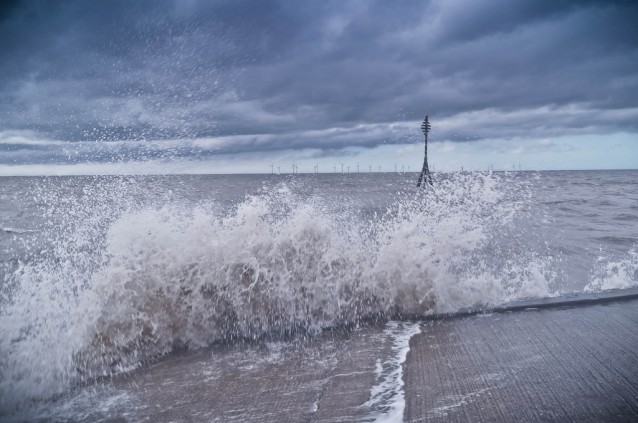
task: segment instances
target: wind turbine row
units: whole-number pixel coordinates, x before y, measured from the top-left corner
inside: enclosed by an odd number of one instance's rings
[[[347,165],[344,163],[340,162],[332,166],[333,173],[338,173],[339,168],[341,174],[350,174],[351,165]],[[273,163],[269,165],[271,169],[271,174],[281,174],[281,168]],[[394,173],[406,173],[406,166],[403,164],[401,164],[401,171],[399,171],[398,164],[394,164]],[[291,166],[291,174],[299,174],[299,166],[293,162]],[[319,163],[316,163],[313,167],[313,172],[311,173],[317,174],[321,173],[319,169]],[[356,163],[356,174],[361,173],[361,167],[360,163]],[[373,164],[368,165],[369,173],[375,172]],[[380,173],[382,170],[382,166],[377,164],[376,168],[376,172]],[[408,174],[411,168],[408,164],[407,169]],[[276,166],[277,172],[274,171]]]

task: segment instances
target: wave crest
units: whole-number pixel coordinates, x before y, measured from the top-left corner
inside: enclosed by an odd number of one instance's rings
[[[14,290],[6,310],[1,314],[0,391],[4,406],[26,397],[43,397],[66,389],[70,383],[122,370],[133,363],[183,347],[196,348],[215,342],[300,331],[312,333],[327,327],[400,314],[425,315],[436,312],[448,312],[478,304],[496,304],[524,296],[548,294],[549,275],[543,262],[532,254],[505,256],[511,253],[500,248],[495,237],[506,229],[527,199],[525,185],[504,183],[494,175],[457,175],[440,181],[435,188],[398,199],[386,212],[363,219],[360,215],[337,214],[325,201],[316,198],[302,199],[285,186],[248,198],[226,213],[216,204],[205,203],[192,207],[161,201],[149,206],[133,200],[142,188],[121,179],[94,188],[77,202],[56,239],[54,250],[35,263],[23,263],[11,277]],[[105,198],[114,203],[108,210],[98,206]],[[127,194],[114,199],[113,191]]]

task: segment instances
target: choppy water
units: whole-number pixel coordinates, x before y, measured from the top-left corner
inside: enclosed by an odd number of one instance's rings
[[[0,248],[2,296],[0,306],[0,409],[9,412],[27,401],[46,399],[99,376],[123,372],[146,360],[181,348],[195,349],[217,343],[293,334],[315,334],[326,328],[400,316],[453,312],[461,308],[491,306],[518,299],[629,287],[638,284],[638,171],[584,171],[574,172],[437,174],[434,188],[423,192],[414,187],[416,175],[385,174],[307,175],[2,178],[0,182]]]

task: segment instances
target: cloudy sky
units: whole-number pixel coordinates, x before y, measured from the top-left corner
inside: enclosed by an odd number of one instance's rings
[[[638,3],[634,1],[486,0],[377,1],[167,0],[29,1],[2,1],[0,8],[0,175],[21,174],[174,172],[197,173],[253,172],[288,171],[294,161],[301,171],[312,172],[315,164],[327,172],[343,166],[363,170],[419,169],[422,161],[421,119],[428,112],[433,127],[430,137],[430,163],[437,169],[512,169],[638,168]]]

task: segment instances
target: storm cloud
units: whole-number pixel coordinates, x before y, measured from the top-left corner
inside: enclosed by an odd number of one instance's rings
[[[385,143],[410,143],[419,140],[419,122],[428,112],[434,124],[433,141],[470,142],[487,138],[514,139],[587,134],[638,133],[638,5],[634,2],[593,1],[491,0],[471,2],[456,0],[410,1],[199,1],[195,0],[127,1],[31,1],[4,2],[0,17],[0,164],[73,163],[155,159],[163,157],[200,159],[215,154],[304,149],[337,151],[352,147],[372,148]]]

